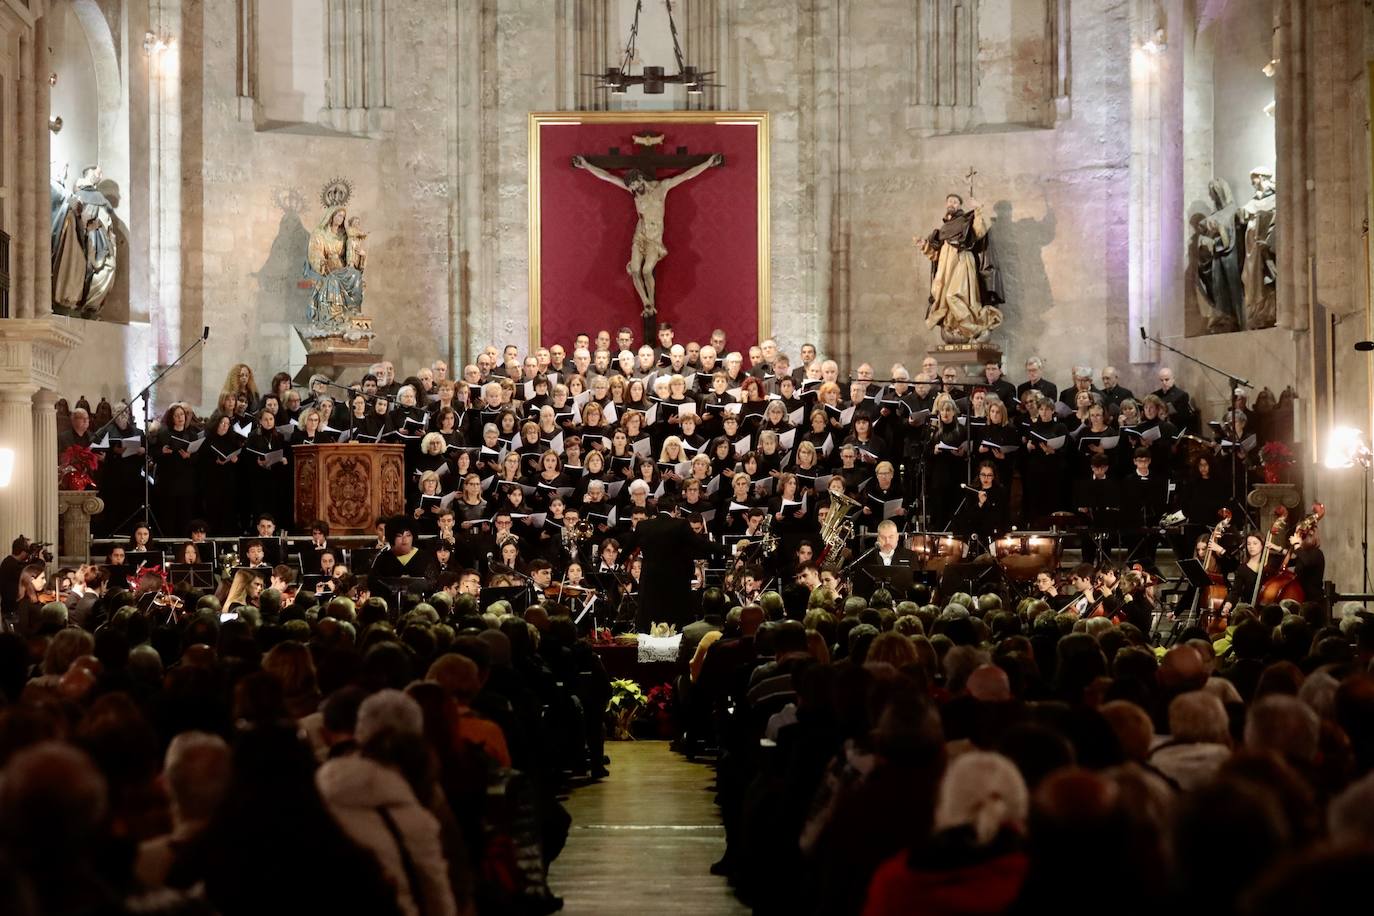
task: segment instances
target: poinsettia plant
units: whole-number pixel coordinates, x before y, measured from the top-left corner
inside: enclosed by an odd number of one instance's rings
[[[59,488],[65,490],[86,490],[94,487],[93,473],[99,464],[95,454],[87,445],[73,445],[65,449],[59,458]]]
[[[1279,441],[1272,441],[1263,446],[1260,450],[1260,460],[1266,483],[1280,483],[1284,469],[1293,465],[1295,460],[1293,452],[1286,443]]]
[[[644,708],[646,699],[641,687],[636,681],[629,679],[616,679],[611,682],[611,696],[607,705],[607,712],[610,719],[612,740],[633,740],[632,726],[640,711]]]

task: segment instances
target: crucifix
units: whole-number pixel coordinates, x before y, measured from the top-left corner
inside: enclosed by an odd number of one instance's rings
[[[970,199],[974,199],[973,179],[978,173],[976,169],[970,166],[969,170],[965,176],[965,179],[968,184],[968,194]]]
[[[670,190],[698,176],[710,167],[724,165],[722,154],[689,154],[686,147],[679,147],[671,154],[653,151],[663,143],[663,134],[641,133],[632,137],[638,149],[628,156],[613,146],[606,155],[573,156],[572,165],[631,193],[638,216],[626,269],[641,300],[645,341],[656,340],[655,267],[667,254],[663,239],[666,198]],[[658,169],[684,169],[677,174],[663,179],[657,178]],[[612,169],[625,170],[621,177],[611,173]]]

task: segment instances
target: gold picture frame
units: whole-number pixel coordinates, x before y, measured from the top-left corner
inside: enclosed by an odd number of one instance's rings
[[[531,352],[539,346],[541,327],[541,193],[540,154],[541,132],[544,127],[581,124],[712,123],[723,125],[750,125],[756,127],[757,145],[757,316],[758,340],[771,336],[771,218],[769,184],[770,123],[767,111],[646,111],[531,112],[528,116],[528,223],[529,344]]]

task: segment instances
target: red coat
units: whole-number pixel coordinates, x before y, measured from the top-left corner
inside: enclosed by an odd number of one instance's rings
[[[926,869],[912,866],[910,853],[904,851],[886,860],[875,873],[869,888],[863,916],[973,916],[1005,912],[1017,900],[1028,869],[1028,858],[1023,852],[1015,850],[979,860],[971,859],[965,864]]]

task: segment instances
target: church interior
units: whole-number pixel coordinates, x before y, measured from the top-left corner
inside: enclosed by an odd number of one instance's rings
[[[217,912],[951,914],[1103,905],[1268,914],[1348,899],[1374,856],[1374,597],[1368,560],[1374,451],[1374,8],[1364,0],[0,0],[0,541],[0,755],[0,912],[38,915],[165,908]],[[1067,845],[1124,851],[1092,869],[1055,854]]]

